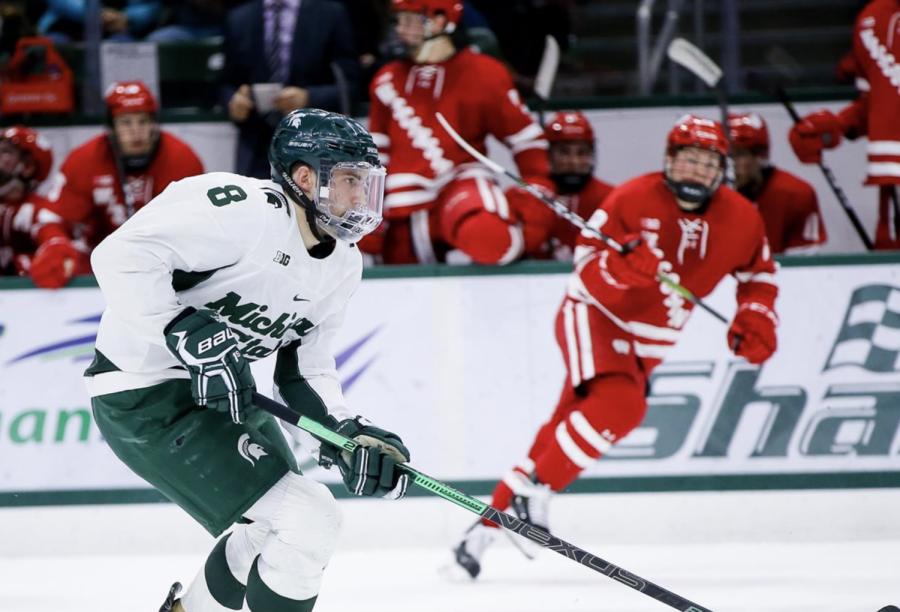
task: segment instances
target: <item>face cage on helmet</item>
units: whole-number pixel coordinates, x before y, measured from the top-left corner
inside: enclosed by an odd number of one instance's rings
[[[315,216],[317,227],[326,233],[345,242],[354,243],[373,231],[382,221],[384,190],[386,172],[383,167],[373,165],[367,162],[339,162],[335,164],[324,164],[320,167],[318,175],[318,187],[314,195]]]
[[[692,181],[676,181],[671,178],[672,165],[679,150],[687,147],[680,147],[667,152],[664,162],[664,179],[666,184],[679,200],[698,205],[688,212],[702,212],[722,183],[724,179],[729,158],[719,155],[719,169],[713,182],[708,186]]]

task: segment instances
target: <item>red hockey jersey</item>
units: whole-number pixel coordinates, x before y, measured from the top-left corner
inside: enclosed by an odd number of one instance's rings
[[[770,248],[774,254],[797,252],[824,244],[828,239],[814,188],[808,183],[788,172],[775,168],[764,170],[765,182],[761,191],[753,200],[763,219]]]
[[[661,259],[660,271],[687,288],[698,298],[708,296],[725,275],[734,275],[738,281],[737,300],[739,304],[757,304],[773,313],[777,290],[774,262],[766,239],[763,221],[759,213],[747,199],[727,187],[719,187],[704,214],[683,212],[677,204],[674,194],[666,187],[662,173],[652,173],[631,180],[616,188],[590,219],[588,224],[620,242],[629,234],[639,233]],[[647,288],[619,288],[605,280],[600,263],[608,246],[582,232],[575,253],[575,270],[570,279],[567,291],[569,297],[597,307],[619,326],[635,335],[635,350],[638,357],[663,359],[676,341],[694,305],[663,283]]]
[[[19,275],[27,275],[30,268],[30,261],[37,248],[37,234],[38,224],[37,220],[39,213],[47,207],[49,203],[43,198],[35,194],[30,194],[23,202],[14,205],[0,203],[0,275],[6,276]]]
[[[867,183],[881,185],[900,184],[900,0],[874,0],[863,9],[857,18],[854,34],[854,55],[861,74],[857,81],[861,94],[857,100],[841,112],[840,116],[847,127],[849,137],[868,135],[867,151],[868,155]]]
[[[92,248],[123,223],[132,214],[158,195],[172,182],[205,172],[201,162],[190,146],[171,134],[160,132],[158,152],[144,172],[126,174],[126,187],[134,210],[130,211],[111,145],[106,135],[97,136],[72,151],[62,165],[49,194],[51,210],[75,228],[76,237],[84,238]],[[41,231],[41,240],[51,233],[54,228],[44,227]],[[48,223],[61,231],[68,233],[59,223]]]
[[[436,64],[419,64],[399,60],[389,63],[378,72],[370,84],[370,129],[388,173],[386,183],[385,218],[404,217],[433,203],[439,191],[473,160],[450,136],[438,122],[434,114],[439,111],[465,140],[482,153],[486,153],[485,140],[491,134],[509,147],[513,154],[521,176],[528,182],[553,188],[548,176],[547,141],[522,102],[505,67],[495,59],[466,48],[444,62]]]
[[[584,219],[589,219],[613,191],[615,187],[596,178],[592,177],[583,190],[575,195],[557,196],[556,200],[563,204],[570,210]],[[557,217],[554,222],[550,237],[552,255],[555,260],[571,260],[580,230],[570,222],[561,217]]]

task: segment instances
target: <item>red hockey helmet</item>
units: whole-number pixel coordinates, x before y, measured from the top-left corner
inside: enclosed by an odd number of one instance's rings
[[[49,175],[53,162],[53,154],[52,149],[47,139],[30,128],[23,126],[12,126],[1,130],[0,135],[0,140],[8,141],[18,147],[21,151],[29,153],[35,169],[30,176],[22,176],[23,180],[32,181],[35,186],[45,180]]]
[[[749,149],[755,153],[768,154],[770,143],[769,135],[766,122],[760,115],[754,112],[729,115],[728,124],[732,146]]]
[[[156,115],[158,109],[157,102],[147,86],[141,81],[116,82],[110,86],[106,93],[105,99],[110,115],[114,117],[122,113],[137,112],[144,112]]]
[[[547,125],[545,131],[545,137],[551,143],[570,141],[587,141],[594,144],[594,133],[591,125],[589,121],[581,112],[575,111],[561,111],[552,116]]]
[[[407,11],[421,13],[430,19],[439,13],[443,13],[446,17],[448,24],[458,24],[463,11],[463,4],[461,0],[392,0],[392,11]]]
[[[688,114],[678,120],[668,136],[667,143],[667,151],[670,155],[682,147],[694,147],[711,150],[720,154],[724,159],[728,154],[728,140],[721,124],[716,121]]]
[[[729,144],[722,126],[719,122],[690,115],[686,115],[677,121],[667,138],[667,151],[664,175],[666,184],[675,195],[682,208],[697,213],[703,213],[711,200],[713,195],[722,183],[728,161]],[[679,150],[689,147],[695,147],[719,154],[719,168],[715,177],[709,185],[690,180],[675,180],[673,176],[673,161]]]

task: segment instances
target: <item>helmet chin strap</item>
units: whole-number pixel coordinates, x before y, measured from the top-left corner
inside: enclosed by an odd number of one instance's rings
[[[437,33],[432,33],[434,21],[431,19],[426,19],[426,30],[423,43],[416,52],[413,59],[416,63],[427,63],[432,50],[436,42],[440,39],[447,36],[452,33],[452,28],[450,25],[442,31]]]
[[[323,232],[318,226],[316,222],[315,209],[315,205],[303,191],[299,187],[288,173],[279,165],[277,170],[285,184],[289,187],[288,195],[302,207],[309,227],[313,235],[318,241],[323,243],[336,240],[335,237]]]

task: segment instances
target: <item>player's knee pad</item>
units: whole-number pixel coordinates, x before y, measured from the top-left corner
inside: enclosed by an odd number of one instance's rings
[[[283,501],[269,519],[270,530],[261,547],[258,569],[262,581],[274,592],[289,599],[305,600],[317,595],[323,572],[335,549],[342,528],[342,511],[330,491],[323,485],[296,474],[289,474],[276,486],[284,485]]]
[[[573,405],[571,410],[557,428],[557,439],[564,445],[575,444],[594,460],[606,452],[610,447],[640,424],[646,411],[646,402],[642,386],[632,377],[622,374],[610,374],[599,376],[584,383],[585,396],[578,399]]]
[[[269,530],[266,525],[258,523],[236,525],[228,537],[225,547],[225,557],[229,570],[238,581],[245,585],[253,561],[259,553]]]
[[[509,263],[520,256],[524,247],[522,232],[516,223],[504,194],[495,183],[485,178],[479,177],[459,180],[447,187],[440,197],[439,226],[441,237],[450,245],[463,251],[477,263],[488,265]]]

